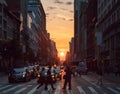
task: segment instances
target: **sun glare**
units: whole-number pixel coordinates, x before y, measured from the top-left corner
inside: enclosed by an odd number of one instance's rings
[[[60,52],[60,56],[63,57],[65,56],[65,53],[64,52]]]

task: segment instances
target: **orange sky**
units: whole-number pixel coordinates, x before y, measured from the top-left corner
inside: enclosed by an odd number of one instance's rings
[[[47,22],[47,31],[50,33],[51,39],[55,41],[56,43],[57,49],[60,54],[61,50],[62,52],[66,53],[66,51],[69,51],[69,43],[71,39],[72,36],[73,38],[73,29],[74,31],[73,26],[74,26],[73,23],[73,14],[74,16],[73,9],[73,1],[75,0],[41,0],[41,1],[43,5],[44,10],[45,10]],[[62,61],[64,58],[65,57],[61,57]]]

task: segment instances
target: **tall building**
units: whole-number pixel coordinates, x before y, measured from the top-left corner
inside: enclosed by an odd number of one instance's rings
[[[85,9],[87,0],[74,0],[74,52],[76,59],[76,61],[80,61],[83,60],[83,59],[85,55],[86,54],[82,55],[84,52],[82,51],[85,47],[86,43],[85,44],[86,38],[85,40],[86,35],[84,31],[83,33],[83,28],[85,32],[85,26],[82,24],[87,24],[85,23],[86,19],[84,18],[86,18],[84,14],[85,13]]]
[[[28,20],[29,36],[29,48],[32,49],[33,52],[35,57],[36,57],[37,61],[41,61],[42,59],[41,52],[42,54],[42,40],[43,42],[42,36],[46,36],[47,38],[47,35],[45,35],[46,29],[46,16],[42,5],[40,0],[28,0],[28,4],[27,6],[28,12],[28,16],[29,20]],[[41,62],[36,62],[39,63]],[[35,64],[35,61],[34,62]]]
[[[98,17],[98,31],[101,32],[102,32],[102,39],[101,52],[101,56],[104,62],[105,62],[105,66],[109,67],[110,69],[114,69],[115,67],[119,65],[120,67],[120,43],[119,45],[120,41],[120,0],[98,0],[97,12],[98,14],[97,19]]]
[[[21,22],[17,16],[9,10],[9,6],[7,2],[5,0],[1,0],[0,3],[0,68],[6,70],[10,67],[13,67],[13,63],[15,62],[15,59],[17,59],[20,52],[19,46],[20,40],[20,26]]]
[[[79,25],[80,27],[79,22],[80,8],[80,0],[75,0],[74,3],[74,53],[76,57],[76,59],[79,58],[79,53],[80,55],[79,48],[79,32],[80,31],[79,27],[80,29]]]
[[[49,63],[54,64],[58,64],[59,63],[58,60],[58,52],[56,48],[56,44],[52,39],[51,41],[50,54],[49,53],[50,57],[51,61],[50,59],[51,62]]]
[[[87,46],[86,53],[86,59],[89,70],[95,70],[96,66],[96,29],[95,28],[97,27],[95,27],[97,20],[97,0],[88,0],[88,4],[86,12],[87,16],[87,28],[86,26],[87,30],[86,35],[87,33],[87,39],[86,37],[87,41],[87,45],[86,48]]]
[[[73,62],[75,60],[74,51],[74,38],[71,38],[71,41],[69,43],[69,49],[70,47],[69,51],[71,56],[70,58],[70,62]]]
[[[5,0],[8,5],[8,10],[12,13],[21,21],[20,28],[20,40],[19,45],[20,43],[21,54],[18,59],[19,60],[14,61],[17,62],[23,62],[23,66],[25,63],[25,59],[28,54],[29,39],[28,32],[28,25],[27,21],[28,23],[27,18],[27,0],[12,0],[12,2],[9,0]]]

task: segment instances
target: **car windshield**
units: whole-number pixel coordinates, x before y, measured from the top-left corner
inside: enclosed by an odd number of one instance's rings
[[[26,68],[15,68],[13,71],[16,73],[18,73],[25,72]]]
[[[56,68],[55,69],[56,72],[60,72],[60,68],[58,67]]]

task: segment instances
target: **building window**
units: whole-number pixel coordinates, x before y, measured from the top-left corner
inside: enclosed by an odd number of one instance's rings
[[[0,40],[2,37],[2,28],[0,26]]]
[[[4,29],[7,29],[7,21],[3,20],[3,25]]]
[[[7,39],[7,33],[8,32],[4,31],[4,39]]]
[[[2,16],[0,14],[0,25],[2,25]]]
[[[2,4],[0,4],[0,12],[2,12]]]

